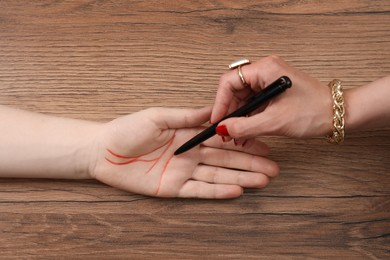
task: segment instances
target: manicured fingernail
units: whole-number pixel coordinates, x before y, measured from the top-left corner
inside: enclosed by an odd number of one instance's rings
[[[221,125],[217,127],[216,128],[216,133],[221,136],[229,136],[228,130],[227,129],[225,125]]]

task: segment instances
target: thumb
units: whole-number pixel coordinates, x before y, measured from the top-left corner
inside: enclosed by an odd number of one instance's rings
[[[274,130],[272,127],[272,121],[271,123],[272,117],[267,117],[267,112],[263,112],[254,116],[246,117],[235,117],[226,119],[219,123],[216,130],[219,135],[225,136],[229,136],[233,138],[241,138],[245,139],[254,138],[261,135],[267,135],[273,132]]]
[[[174,129],[181,128],[196,127],[201,125],[209,120],[211,113],[211,107],[206,107],[199,109],[185,109],[163,108],[159,108],[157,112],[154,116],[155,118],[155,122],[158,122],[160,127],[163,129]]]

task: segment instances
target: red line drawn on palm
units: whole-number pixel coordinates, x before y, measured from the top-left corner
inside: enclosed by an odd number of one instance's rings
[[[146,174],[150,173],[152,170],[164,156],[171,146],[173,142],[174,138],[174,135],[168,142],[156,148],[150,152],[148,153],[137,156],[127,156],[121,155],[112,151],[111,149],[106,149],[109,154],[117,160],[112,160],[105,156],[105,160],[110,163],[114,165],[121,166],[128,165],[134,163],[140,162],[147,163],[153,163],[145,173]],[[164,173],[165,173],[169,163],[173,157],[173,155],[171,155],[171,156],[166,162],[162,170],[156,195],[159,193],[162,180]],[[159,150],[162,149],[162,151],[157,157],[150,159],[144,159],[141,157],[145,157]]]

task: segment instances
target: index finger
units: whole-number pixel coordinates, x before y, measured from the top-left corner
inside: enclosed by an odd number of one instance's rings
[[[284,64],[283,60],[277,56],[273,55],[264,58],[254,63],[242,66],[241,69],[242,75],[247,83],[250,85],[250,89],[244,86],[238,74],[237,68],[228,72],[223,75],[220,80],[211,116],[211,123],[216,123],[224,117],[232,106],[236,108],[239,102],[248,97],[248,96],[251,91],[257,92],[264,88],[267,84],[271,83],[278,77],[282,76]]]
[[[237,108],[239,104],[249,96],[257,87],[253,88],[254,84],[252,84],[256,75],[254,64],[250,64],[241,66],[241,71],[243,76],[245,80],[251,87],[244,86],[239,76],[237,68],[226,73],[222,75],[220,79],[219,86],[217,92],[216,97],[211,116],[211,123],[215,123],[224,117],[229,111]]]

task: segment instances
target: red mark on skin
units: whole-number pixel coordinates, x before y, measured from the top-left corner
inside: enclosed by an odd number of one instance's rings
[[[173,154],[167,161],[163,169],[162,173],[160,177],[158,188],[156,192],[156,194],[157,196],[160,190],[161,185],[163,177],[164,174],[167,168],[169,163],[173,157]]]
[[[136,157],[128,161],[122,162],[115,162],[107,158],[105,158],[107,161],[113,164],[118,165],[123,165],[130,164],[130,163],[139,161],[142,162],[152,162],[159,158],[157,158],[146,160],[138,158],[140,157]],[[109,151],[108,148],[107,151]],[[118,158],[120,158],[119,156]]]
[[[136,157],[132,157],[120,155],[116,153],[109,149],[107,149],[108,152],[115,157],[121,159],[131,159],[123,162],[116,162],[106,157],[105,156],[105,160],[112,164],[117,165],[126,165],[131,163],[140,162],[154,162],[150,168],[144,174],[148,174],[154,167],[164,155],[173,143],[174,135],[167,143],[157,148],[150,152]],[[146,156],[156,151],[165,146],[167,146],[165,148],[159,156],[155,158],[151,159],[143,159],[140,157]],[[167,166],[167,163],[164,167],[163,172],[163,174]],[[169,162],[171,158],[167,161]]]
[[[150,152],[146,154],[141,155],[137,157],[132,157],[120,155],[116,153],[115,154],[112,150],[108,149],[107,150],[109,153],[118,158],[125,159],[129,159],[141,157],[149,154],[152,153],[157,150],[161,148],[167,144],[164,144],[156,148]],[[173,136],[172,139],[169,140],[168,143],[172,140],[173,140]]]
[[[174,135],[168,142],[161,146],[148,153],[134,157],[120,155],[116,153],[109,149],[106,149],[108,153],[118,159],[126,159],[126,161],[121,162],[117,162],[113,161],[106,157],[105,156],[105,160],[114,165],[127,165],[132,163],[141,162],[154,162],[151,166],[144,174],[148,174],[157,164],[160,160],[165,154],[171,146],[173,142],[174,138]],[[162,170],[159,181],[156,193],[156,197],[159,194],[161,185],[162,183],[163,177],[166,171],[171,160],[174,156],[172,154],[171,156],[166,162]],[[154,152],[160,149],[165,146],[166,146],[159,156],[155,158],[151,159],[142,159],[141,157],[149,155]]]

